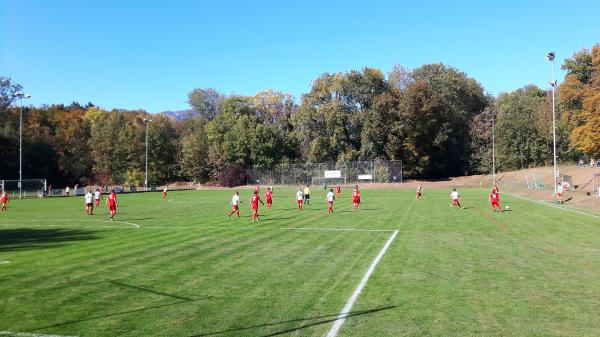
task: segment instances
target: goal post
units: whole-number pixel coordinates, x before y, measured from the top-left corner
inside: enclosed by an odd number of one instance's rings
[[[17,198],[40,197],[47,195],[47,179],[24,179],[22,180],[0,180],[0,188],[2,192],[7,192],[11,198]]]

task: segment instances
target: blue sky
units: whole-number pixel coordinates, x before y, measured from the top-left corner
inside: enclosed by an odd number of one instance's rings
[[[411,68],[434,62],[441,62],[459,69],[476,79],[492,94],[513,90],[530,82],[546,88],[550,77],[550,64],[543,58],[550,49],[557,52],[557,67],[575,51],[600,41],[600,1],[490,1],[155,1],[61,1],[0,0],[0,75],[10,77],[34,96],[29,102],[35,105],[49,103],[92,102],[105,108],[144,109],[151,112],[187,109],[186,94],[195,87],[213,87],[226,94],[252,95],[267,88],[293,93],[297,98],[310,89],[311,81],[324,72],[346,71],[370,66],[379,68],[387,74],[395,63]]]

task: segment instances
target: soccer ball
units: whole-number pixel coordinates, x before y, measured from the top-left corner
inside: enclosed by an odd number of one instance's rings
[[[507,209],[509,209],[511,208],[507,205],[506,204],[505,209],[509,210]]]

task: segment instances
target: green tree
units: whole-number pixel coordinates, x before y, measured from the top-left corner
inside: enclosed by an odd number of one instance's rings
[[[211,120],[219,113],[222,100],[223,100],[223,95],[219,93],[219,92],[212,88],[198,88],[191,91],[188,95],[188,103],[192,109],[209,121]]]

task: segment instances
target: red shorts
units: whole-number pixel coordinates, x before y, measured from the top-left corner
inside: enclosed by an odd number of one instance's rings
[[[354,204],[358,204],[360,201],[361,200],[357,198],[353,198],[353,202]]]
[[[300,206],[301,205],[303,204],[303,200],[297,200],[297,202]]]
[[[420,197],[421,196],[421,192],[417,192],[416,195]]]
[[[272,199],[266,199],[266,203],[268,204],[272,204]]]
[[[328,205],[331,206],[333,205],[333,201],[328,201]]]
[[[491,205],[494,206],[499,206],[499,201],[491,201]]]
[[[116,205],[109,205],[109,210],[112,211],[116,211]]]
[[[239,209],[238,205],[232,205],[233,210],[235,211],[239,210]]]
[[[557,193],[558,198],[559,197],[562,197],[563,193]]]
[[[258,205],[253,205],[250,207],[254,210],[253,211],[257,212],[258,210]]]
[[[459,204],[459,200],[457,199],[453,199],[453,205],[458,205]]]

